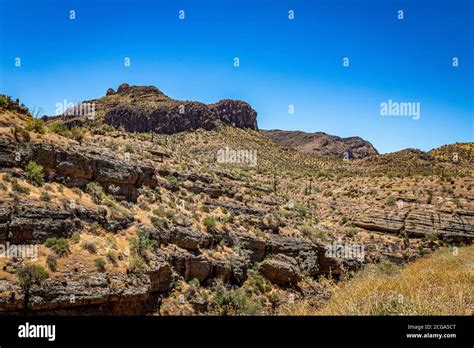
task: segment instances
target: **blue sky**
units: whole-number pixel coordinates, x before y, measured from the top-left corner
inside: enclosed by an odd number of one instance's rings
[[[389,152],[411,147],[427,150],[449,143],[474,140],[473,4],[471,0],[418,0],[414,1],[366,0],[252,0],[117,0],[54,1],[50,0],[0,0],[0,91],[19,99],[29,107],[42,106],[48,115],[55,114],[55,104],[64,100],[75,102],[103,96],[108,87],[117,88],[120,83],[154,85],[173,98],[211,103],[226,98],[246,100],[257,110],[259,128],[316,131],[342,136],[360,136],[370,141],[380,152]],[[402,102],[420,102],[421,118],[380,116],[380,103],[390,100]],[[459,57],[459,67],[452,68],[452,57]],[[69,10],[76,10],[76,20],[69,20]],[[185,20],[178,20],[178,10],[185,10]],[[288,10],[295,10],[295,20],[288,20]],[[350,67],[342,67],[343,57],[349,57]],[[398,20],[396,12],[404,9],[404,20]],[[233,67],[234,57],[240,58],[240,68]],[[125,56],[131,59],[131,67],[124,67]],[[15,67],[15,57],[21,57],[21,67]],[[289,104],[294,105],[295,114],[288,114]]]

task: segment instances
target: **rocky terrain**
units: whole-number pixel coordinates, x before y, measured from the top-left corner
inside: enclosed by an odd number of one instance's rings
[[[368,265],[386,262],[405,264],[430,254],[440,247],[459,248],[471,244],[474,237],[474,214],[473,143],[453,144],[425,153],[415,149],[380,156],[367,142],[347,160],[332,155],[307,153],[280,145],[258,130],[255,111],[245,102],[223,101],[210,105],[172,100],[154,87],[131,87],[123,83],[116,92],[110,89],[105,97],[87,102],[95,105],[95,115],[65,115],[34,119],[26,108],[6,96],[0,96],[0,245],[21,245],[34,246],[34,258],[15,255],[0,258],[0,314],[58,314],[183,315],[214,314],[218,315],[283,314],[288,307],[303,303],[317,311],[331,296],[330,287],[346,280]],[[256,165],[237,161],[234,155],[218,161],[218,152],[230,150],[256,152]]]
[[[95,124],[99,122],[107,124],[116,128],[121,128],[128,132],[152,132],[169,134],[201,128],[209,130],[214,129],[217,121],[240,128],[257,129],[256,113],[249,104],[241,101],[231,100],[222,100],[214,104],[207,105],[199,102],[174,100],[153,86],[132,86],[122,83],[115,92],[111,87],[107,91],[106,96],[99,99],[83,101],[78,107],[66,110],[60,117],[69,127]],[[93,109],[88,107],[93,104]]]
[[[283,146],[295,149],[303,152],[312,154],[323,157],[327,157],[347,159],[358,159],[378,155],[378,152],[371,143],[359,137],[353,137],[343,138],[326,134],[322,132],[310,133],[299,131],[263,130],[263,134]]]

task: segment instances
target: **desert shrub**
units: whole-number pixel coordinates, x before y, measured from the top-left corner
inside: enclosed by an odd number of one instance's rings
[[[352,237],[356,235],[357,233],[357,228],[354,226],[348,226],[345,231],[347,236]]]
[[[302,225],[298,227],[298,230],[305,236],[312,240],[314,239],[321,238],[327,238],[328,234],[321,230],[317,228],[313,227],[309,225]]]
[[[168,224],[166,220],[161,217],[157,216],[152,216],[150,219],[154,227],[158,229],[166,229],[168,226]]]
[[[124,152],[127,153],[134,153],[134,149],[133,145],[129,144],[125,144],[124,147]]]
[[[200,283],[199,279],[195,278],[194,278],[189,281],[189,285],[193,287],[198,288],[200,287]]]
[[[453,202],[454,202],[457,208],[462,209],[463,207],[462,203],[461,202],[459,197],[455,197],[454,199],[453,197]]]
[[[44,181],[43,174],[43,166],[40,165],[32,161],[31,161],[27,164],[26,169],[26,177],[27,181],[33,185],[40,186],[42,185]]]
[[[44,134],[45,132],[44,121],[40,119],[35,118],[31,118],[27,123],[26,129],[29,131],[34,131],[35,133]]]
[[[45,243],[44,244],[52,250],[59,256],[65,256],[69,254],[70,253],[69,244],[67,239],[63,238],[49,237],[51,238],[46,239]]]
[[[71,128],[71,138],[81,143],[84,138],[84,128],[75,126]]]
[[[48,128],[50,132],[57,134],[61,136],[71,138],[72,133],[71,132],[68,127],[62,124],[58,123],[51,124]]]
[[[91,233],[96,234],[100,227],[99,223],[97,222],[93,222],[89,227]]]
[[[128,271],[132,273],[139,274],[143,272],[146,268],[146,264],[143,259],[138,255],[134,254],[132,255],[131,255],[129,260]]]
[[[247,278],[247,283],[252,289],[256,289],[258,291],[263,294],[271,290],[271,286],[263,277],[253,270],[250,270],[249,273],[248,280]]]
[[[216,286],[215,292],[210,305],[212,310],[215,314],[223,316],[232,315],[256,315],[262,308],[261,303],[255,300],[242,289],[233,289],[229,290],[219,281]]]
[[[115,266],[117,265],[118,256],[116,251],[113,250],[109,250],[106,254],[107,259]]]
[[[40,265],[26,265],[19,269],[18,273],[18,277],[20,282],[21,287],[24,289],[29,289],[32,285],[40,282],[48,278],[49,276],[48,272]]]
[[[106,124],[102,124],[100,128],[103,132],[107,132],[106,133],[115,131],[115,128],[113,126]]]
[[[73,233],[71,237],[71,242],[74,243],[78,243],[80,240],[80,233],[76,231],[76,232]]]
[[[98,184],[94,182],[90,182],[92,183],[87,184],[86,189],[87,192],[91,195],[92,199],[96,204],[100,204],[104,198],[105,194],[102,187]]]
[[[434,193],[430,190],[425,191],[427,192],[428,196],[427,200],[427,204],[432,204],[433,194]]]
[[[29,195],[31,191],[30,190],[30,189],[19,184],[17,180],[15,179],[13,179],[12,182],[12,190],[19,193]]]
[[[97,247],[95,242],[91,240],[86,240],[81,244],[82,248],[88,251],[88,252],[92,254],[96,254],[97,252]]]
[[[24,142],[22,141],[29,142],[31,139],[31,137],[29,133],[25,128],[17,126],[15,126],[11,131],[14,137],[17,142]]]
[[[387,206],[391,206],[395,205],[395,198],[391,195],[387,197],[385,201],[385,202]]]
[[[294,209],[295,209],[299,217],[305,217],[306,216],[308,212],[306,207],[301,204],[297,203],[294,204]]]
[[[164,178],[168,181],[170,188],[170,190],[174,192],[179,190],[179,181],[176,177],[172,176],[167,176]]]
[[[13,178],[11,173],[7,172],[8,173],[5,173],[3,177],[3,181],[10,183],[12,182]]]
[[[145,255],[147,251],[153,251],[156,246],[156,241],[151,239],[150,237],[150,233],[147,231],[142,229],[138,229],[136,237],[132,237],[130,240],[130,245],[132,253],[143,256]]]
[[[207,216],[202,221],[203,225],[205,226],[208,231],[214,230],[216,226],[216,222],[215,218]]]
[[[56,255],[52,254],[50,254],[46,259],[46,263],[49,269],[53,272],[55,272],[57,269],[57,259]]]
[[[82,190],[76,187],[77,188],[73,188],[72,191],[81,198],[83,193]]]
[[[47,192],[42,192],[40,196],[40,200],[46,202],[50,202],[52,198],[51,197]]]
[[[105,268],[106,261],[102,258],[96,258],[94,261],[96,267],[99,272],[105,272],[106,269]]]

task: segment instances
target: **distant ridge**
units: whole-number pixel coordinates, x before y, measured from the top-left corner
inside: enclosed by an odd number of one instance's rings
[[[359,159],[378,155],[378,152],[371,143],[359,137],[353,137],[343,138],[331,135],[321,132],[310,133],[299,131],[269,130],[263,130],[262,133],[269,138],[283,146],[295,149],[303,152],[312,154],[323,157],[354,159]]]

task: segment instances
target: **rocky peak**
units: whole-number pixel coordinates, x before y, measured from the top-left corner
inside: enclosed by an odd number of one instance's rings
[[[225,99],[213,104],[208,104],[192,101],[182,101],[173,99],[167,96],[155,86],[131,86],[126,83],[122,83],[115,92],[113,88],[108,89],[105,96],[101,98],[87,101],[95,106],[96,115],[94,122],[104,123],[129,132],[137,132],[141,133],[153,131],[157,133],[169,134],[201,128],[209,130],[214,129],[219,122],[236,127],[257,130],[256,112],[249,104],[242,101]],[[75,126],[90,122],[82,117],[64,117],[65,126]]]
[[[128,94],[136,96],[139,96],[152,94],[163,95],[163,91],[162,93],[157,87],[153,86],[131,86],[127,83],[123,83],[118,87],[117,92],[119,94],[124,94],[122,95]],[[111,90],[113,91],[113,89],[109,88],[107,92]]]

